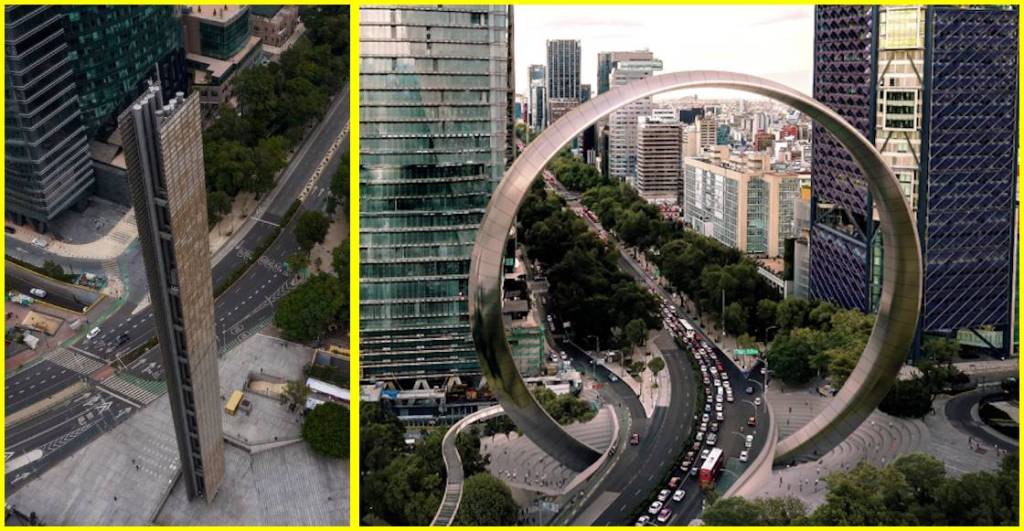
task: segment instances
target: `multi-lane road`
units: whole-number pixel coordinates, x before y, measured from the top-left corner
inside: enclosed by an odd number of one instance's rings
[[[284,268],[285,259],[299,249],[292,230],[303,210],[324,210],[327,202],[330,177],[339,168],[342,153],[348,149],[349,95],[347,86],[332,102],[325,115],[279,177],[279,184],[252,217],[253,221],[243,226],[244,235],[229,243],[231,249],[215,254],[212,275],[215,288],[230,276],[265,238],[277,229],[293,202],[305,191],[299,210],[258,260],[215,301],[215,311],[218,345],[222,351],[235,345],[270,322],[278,300],[300,281]],[[12,413],[83,380],[83,374],[72,369],[75,365],[67,360],[73,357],[77,363],[104,365],[115,361],[155,337],[152,310],[145,302],[146,285],[138,245],[133,243],[120,259],[122,271],[129,275],[127,301],[98,325],[102,332],[90,339],[83,338],[61,355],[62,364],[44,360],[12,376],[6,383],[7,401],[6,414]],[[143,405],[114,389],[91,384],[90,396],[103,396],[103,414],[83,411],[76,403],[84,394],[6,430],[7,461],[31,459],[31,464],[6,473],[7,489],[13,490],[84,445]],[[138,379],[154,382],[161,378],[158,348],[153,348],[127,367],[129,373]],[[332,154],[318,176],[314,173],[333,148]]]
[[[666,505],[674,511],[667,524],[684,525],[699,515],[703,508],[704,496],[697,484],[697,479],[683,474],[678,466],[695,426],[694,414],[701,386],[690,359],[692,355],[688,348],[681,348],[668,331],[662,330],[657,341],[663,353],[672,386],[669,407],[656,407],[651,417],[647,418],[642,407],[630,388],[620,381],[610,382],[606,368],[600,368],[595,372],[599,380],[607,382],[629,412],[632,424],[631,430],[641,436],[637,446],[627,446],[595,489],[571,511],[574,516],[587,513],[591,504],[600,503],[606,507],[592,524],[599,525],[631,525],[638,514],[646,514],[646,506],[660,490],[668,487],[664,483],[669,476],[680,476],[685,478],[681,487],[688,493],[681,502],[668,501]],[[717,445],[729,460],[737,460],[745,445],[745,436],[753,433],[754,439],[750,454],[751,461],[767,442],[768,425],[767,404],[755,406],[754,399],[763,395],[763,383],[760,375],[753,375],[749,381],[743,373],[698,327],[693,325],[712,348],[716,358],[724,364],[733,386],[736,402],[724,404],[725,421],[720,423]],[[666,291],[624,250],[620,255],[620,268],[654,293],[664,304],[673,305],[674,298]],[[545,177],[550,186],[569,203],[570,208],[580,208],[579,195],[569,191],[545,169]],[[560,347],[571,355],[578,366],[585,368],[592,367],[589,355],[569,344]],[[604,230],[584,216],[590,229],[600,234]],[[757,419],[757,427],[749,428],[746,421],[751,415]],[[746,387],[753,387],[754,395],[745,394]],[[672,315],[672,319],[686,316]]]

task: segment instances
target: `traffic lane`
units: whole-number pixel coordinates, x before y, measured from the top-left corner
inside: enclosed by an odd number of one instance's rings
[[[50,396],[69,386],[84,376],[47,360],[43,360],[33,366],[18,373],[14,376],[7,379],[5,383],[6,394],[5,405],[5,414],[9,415]]]
[[[5,269],[5,281],[7,290],[15,290],[38,300],[76,312],[81,312],[100,298],[100,294],[82,289],[76,289],[64,283],[37,274],[8,263]],[[30,294],[30,289],[38,288],[46,291],[46,297],[37,297]]]
[[[47,261],[52,261],[60,265],[66,270],[80,273],[88,272],[100,275],[105,275],[102,261],[93,259],[71,257],[55,254],[47,248],[41,248],[22,241],[7,234],[5,244],[5,253],[17,259],[40,267]]]
[[[343,131],[345,125],[349,120],[349,91],[347,85],[325,115],[318,126],[310,140],[309,148],[294,159],[295,164],[289,167],[282,177],[287,179],[279,194],[268,207],[263,217],[270,219],[272,215],[278,222],[304,187],[307,181],[321,161],[329,148]],[[336,153],[348,150],[343,138],[342,145]],[[302,176],[297,179],[290,178],[293,173]]]
[[[1008,442],[988,432],[986,428],[978,425],[971,414],[974,405],[986,396],[1000,394],[999,392],[988,389],[980,389],[958,395],[949,400],[945,405],[944,412],[953,426],[977,440],[994,447],[1006,448],[1011,446]]]
[[[693,414],[697,397],[692,370],[688,360],[682,360],[683,350],[666,350],[664,357],[672,384],[671,408],[657,407],[647,438],[654,441],[651,448],[643,452],[645,459],[639,466],[625,471],[626,488],[622,489],[623,494],[599,518],[596,523],[607,525],[632,523],[629,518],[653,493],[665,487],[663,481],[667,475],[683,475],[677,469],[679,455],[685,451],[683,445],[690,435],[693,425]]]
[[[63,402],[56,406],[5,429],[5,438],[6,450],[12,457],[38,447],[54,437],[54,433],[61,435],[71,430],[64,429],[64,425],[71,421],[76,421],[78,417],[94,409],[99,396],[96,391],[85,391],[72,398]]]
[[[50,432],[41,437],[32,440],[33,448],[22,448],[22,453],[38,449],[43,454],[40,458],[15,470],[9,472],[5,471],[5,481],[8,492],[13,492],[28,482],[32,477],[37,476],[91,442],[104,432],[108,431],[127,418],[134,409],[132,405],[109,393],[98,391],[94,396],[95,400],[85,411],[81,411],[69,422],[62,424],[60,430]],[[80,406],[71,405],[72,408]]]

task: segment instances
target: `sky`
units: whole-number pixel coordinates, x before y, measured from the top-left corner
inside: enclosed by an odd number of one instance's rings
[[[596,89],[597,53],[605,51],[649,49],[665,64],[662,73],[698,69],[734,71],[773,79],[809,94],[812,87],[813,49],[813,5],[758,6],[670,5],[594,5],[516,5],[514,13],[516,91],[525,95],[528,91],[527,65],[546,63],[545,41],[549,39],[579,39],[582,52],[581,83],[589,83]],[[738,97],[738,92],[706,89],[696,92],[702,97]],[[660,99],[676,97],[695,92],[665,94]]]

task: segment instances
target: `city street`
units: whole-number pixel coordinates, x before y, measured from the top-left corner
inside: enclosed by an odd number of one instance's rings
[[[663,350],[666,367],[672,382],[671,407],[658,407],[650,419],[644,417],[643,410],[631,389],[620,380],[613,386],[620,395],[634,397],[632,401],[627,400],[633,420],[633,431],[640,434],[640,446],[627,446],[619,460],[580,506],[573,508],[574,514],[581,514],[605,492],[618,494],[610,503],[606,497],[600,501],[608,506],[592,524],[599,525],[629,525],[640,513],[646,514],[646,504],[664,485],[668,477],[683,474],[677,467],[686,449],[682,445],[689,437],[694,425],[693,411],[697,398],[698,383],[689,359],[690,353],[678,347],[667,330],[659,332],[659,345],[668,344]],[[740,369],[706,336],[693,319],[688,320],[701,333],[726,368],[736,396],[736,401],[725,405],[725,421],[720,424],[718,448],[722,448],[728,460],[736,460],[743,449],[746,435],[753,434],[754,440],[749,452],[752,461],[767,442],[768,415],[766,403],[754,406],[754,397],[763,397],[763,375],[753,375],[749,381]],[[668,525],[685,525],[701,513],[704,498],[694,478],[686,475],[682,488],[688,492],[682,502],[667,502],[674,511]],[[620,242],[620,268],[654,293],[661,302],[674,305],[674,298],[665,290],[633,259],[623,250]],[[548,184],[569,203],[569,208],[580,207],[578,194],[572,194],[545,169]],[[590,366],[589,355],[567,345],[561,345],[582,370]],[[748,428],[746,419],[751,416],[757,417],[757,428]],[[585,217],[581,217],[595,233],[603,230]],[[747,395],[743,390],[748,386],[753,387],[755,394]],[[607,368],[597,372],[607,381]]]
[[[333,101],[324,118],[282,174],[276,193],[272,192],[258,219],[230,252],[214,256],[213,279],[214,287],[228,277],[266,236],[272,232],[303,189],[310,185],[310,191],[289,223],[269,248],[215,303],[218,348],[222,353],[271,323],[277,301],[301,281],[284,269],[285,259],[299,248],[293,234],[294,225],[303,210],[324,210],[328,194],[330,177],[340,164],[342,154],[347,148],[347,133],[342,139],[341,148],[334,151],[317,180],[311,181],[314,172],[330,148],[347,129],[349,117],[349,94],[346,86],[342,94]],[[111,362],[144,344],[155,334],[150,307],[135,312],[146,291],[144,271],[140,263],[133,280],[140,289],[131,293],[130,300],[102,322],[90,324],[101,328],[101,333],[90,340],[83,339],[69,349],[95,360]],[[70,422],[65,422],[56,427],[43,423],[27,422],[13,427],[21,430],[15,439],[8,430],[7,451],[11,459],[37,448],[44,450],[42,455],[33,461],[33,473],[38,474],[87,443],[111,425],[103,424],[103,429],[84,430]],[[8,413],[17,410],[68,387],[80,378],[79,374],[44,360],[18,373],[6,381]],[[155,381],[160,375],[152,369],[160,365],[159,348],[153,348],[127,366],[129,374],[147,381]],[[49,443],[74,438],[75,444],[58,453]],[[132,244],[123,260],[140,262],[139,246]],[[127,405],[122,389],[106,389],[102,385],[98,387]],[[18,487],[17,475],[6,473],[7,487],[10,492]],[[131,339],[118,346],[118,337],[127,331]],[[119,421],[132,412],[133,408],[117,417]],[[62,404],[56,411],[73,406]]]

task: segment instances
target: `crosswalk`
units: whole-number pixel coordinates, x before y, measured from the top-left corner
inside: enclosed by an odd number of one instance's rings
[[[166,392],[166,383],[163,381],[155,381],[145,380],[125,373],[121,373],[110,376],[100,383],[101,386],[125,398],[142,406],[149,404],[161,396]]]
[[[102,261],[102,268],[107,279],[116,278],[120,278],[120,270],[117,257],[116,257]]]
[[[45,359],[58,365],[64,368],[69,369],[80,374],[87,375],[91,374],[104,366],[104,364],[96,360],[64,348],[58,348],[45,355]]]

